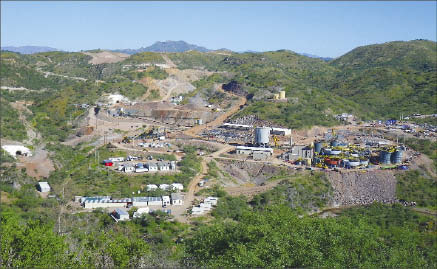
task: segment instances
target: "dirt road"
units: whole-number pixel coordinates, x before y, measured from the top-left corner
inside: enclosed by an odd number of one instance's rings
[[[228,95],[239,98],[239,101],[235,104],[227,111],[223,114],[218,117],[214,120],[208,123],[200,125],[195,126],[183,132],[186,135],[194,137],[201,137],[197,134],[206,129],[210,129],[220,125],[229,117],[235,113],[239,111],[241,106],[245,105],[247,101],[246,97],[238,96],[234,94],[224,91],[221,89],[222,85],[219,85],[216,89],[223,92]]]

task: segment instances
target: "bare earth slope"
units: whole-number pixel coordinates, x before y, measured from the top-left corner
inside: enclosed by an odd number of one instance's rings
[[[130,56],[130,55],[122,53],[112,52],[107,51],[104,51],[96,53],[88,52],[82,52],[86,55],[88,55],[92,57],[92,59],[88,63],[93,64],[114,63],[122,61]]]

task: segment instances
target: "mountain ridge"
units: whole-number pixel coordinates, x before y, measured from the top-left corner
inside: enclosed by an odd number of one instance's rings
[[[31,54],[43,52],[59,51],[63,51],[62,50],[50,47],[44,46],[34,46],[28,45],[30,46],[9,46],[1,47],[1,50],[15,52],[22,54]]]

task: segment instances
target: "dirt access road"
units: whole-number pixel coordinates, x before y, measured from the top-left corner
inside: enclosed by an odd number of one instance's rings
[[[239,98],[238,102],[234,105],[227,111],[223,114],[218,117],[214,120],[208,123],[200,125],[195,126],[183,132],[185,135],[199,138],[201,137],[197,134],[206,129],[210,129],[220,125],[229,117],[239,111],[241,106],[245,105],[247,101],[246,97],[242,96],[239,96],[222,90],[222,84],[220,84],[216,89],[225,93],[231,96]]]

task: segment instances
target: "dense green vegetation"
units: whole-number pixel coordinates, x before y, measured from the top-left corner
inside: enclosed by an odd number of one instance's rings
[[[417,170],[413,170],[397,175],[397,198],[407,201],[415,201],[417,204],[417,206],[430,208],[436,210],[437,210],[437,179],[432,177],[423,171]]]
[[[406,42],[395,42],[359,47],[329,63],[342,71],[337,75],[335,83],[331,85],[332,92],[344,97],[348,97],[361,105],[366,109],[374,111],[376,115],[387,118],[392,117],[397,118],[400,113],[408,114],[415,113],[421,113],[425,114],[436,113],[437,103],[436,93],[437,81],[435,74],[437,70],[437,47],[435,42],[423,40],[417,40]]]
[[[332,193],[332,188],[324,173],[315,173],[314,175],[306,174],[300,174],[293,176],[288,176],[289,179],[281,181],[276,187],[271,190],[259,195],[256,195],[251,202],[252,205],[256,207],[263,207],[270,204],[284,204],[290,206],[291,208],[298,209],[307,211],[322,208],[326,205],[329,200]]]
[[[142,77],[149,77],[153,78],[157,80],[163,80],[167,78],[168,77],[168,73],[163,69],[154,66],[154,67],[149,68],[144,72],[139,72],[138,76],[141,80]]]
[[[405,140],[405,144],[410,147],[416,151],[420,152],[428,156],[432,159],[434,163],[434,167],[435,167],[437,171],[437,142],[426,139],[422,139],[410,138]]]
[[[350,212],[351,217],[346,215],[336,218],[299,217],[287,206],[269,206],[260,211],[247,210],[238,215],[232,216],[234,221],[219,220],[210,225],[205,225],[199,228],[187,242],[187,256],[194,259],[191,265],[211,267],[270,267],[274,268],[283,267],[342,267],[365,268],[396,267],[434,267],[436,258],[436,245],[435,222],[411,212],[399,206],[391,207],[374,205],[365,210]],[[423,223],[428,225],[423,227]]]
[[[188,51],[183,53],[169,53],[168,56],[178,67],[180,69],[205,69],[211,71],[215,71],[219,70],[219,63],[227,56],[211,52],[209,53],[204,53],[196,51]]]
[[[414,123],[421,124],[426,124],[430,125],[437,126],[437,117],[431,116],[433,117],[417,118],[412,118],[408,121],[416,122]]]
[[[118,92],[132,100],[136,100],[135,99],[140,97],[146,93],[147,91],[147,87],[139,83],[132,82],[131,80],[124,77],[120,75],[115,75],[117,76],[114,76],[109,80],[105,83],[103,83],[100,87],[106,92]]]
[[[1,120],[0,124],[1,128],[1,137],[11,139],[17,141],[22,141],[27,138],[27,135],[25,127],[21,121],[19,120],[19,116],[18,111],[15,110],[10,104],[3,100],[1,100],[0,103],[1,107],[0,111],[1,115]]]
[[[159,53],[147,52],[142,52],[133,55],[126,59],[123,63],[128,64],[140,64],[144,63],[155,64],[165,63],[164,59],[162,57]]]

